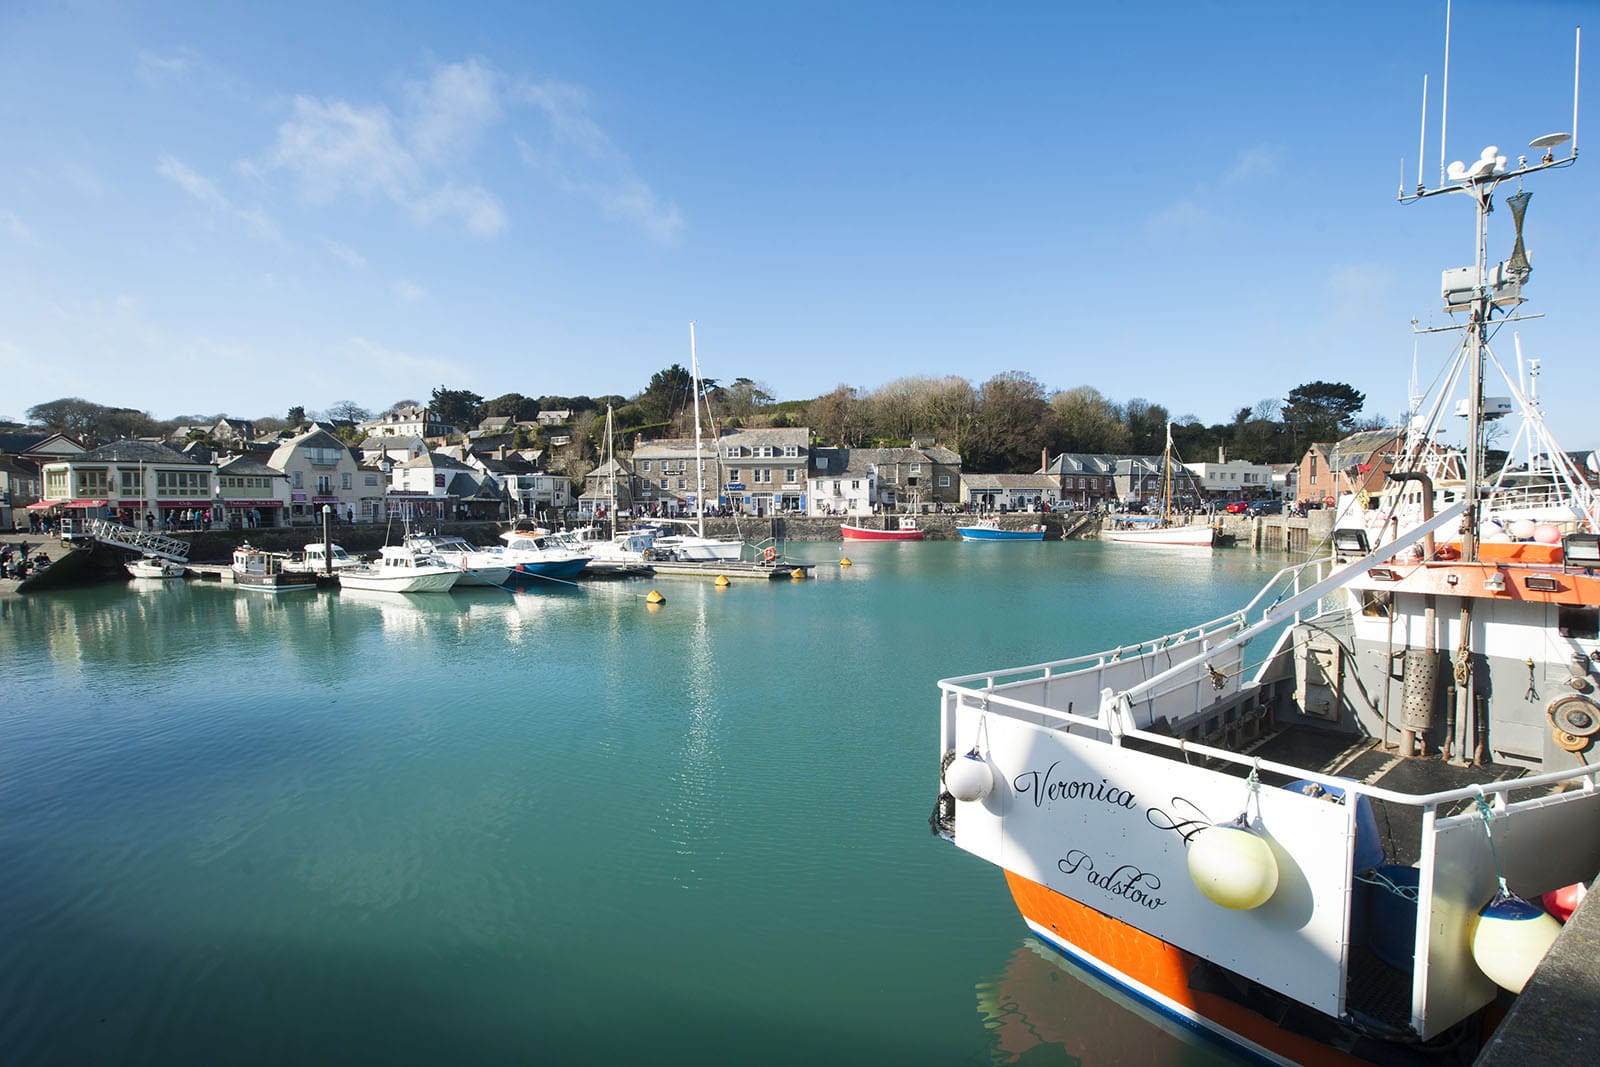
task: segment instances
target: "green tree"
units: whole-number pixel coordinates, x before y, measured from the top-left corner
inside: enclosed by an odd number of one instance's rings
[[[679,409],[688,410],[693,390],[693,378],[690,371],[675,363],[653,375],[645,389],[634,401],[647,415],[651,421],[662,422],[669,420]]]
[[[107,409],[102,405],[72,396],[29,407],[25,413],[31,422],[81,440],[86,441],[95,436],[98,419]]]
[[[484,402],[481,396],[468,390],[454,390],[441,386],[433,390],[429,406],[436,418],[443,422],[449,423],[463,429],[476,426],[481,419],[481,410]]]
[[[288,426],[292,428],[297,427],[303,424],[307,421],[306,410],[302,405],[296,405],[289,408],[285,420]]]
[[[1316,441],[1335,441],[1348,433],[1365,400],[1364,394],[1347,384],[1315,381],[1297,387],[1290,391],[1282,409],[1283,421],[1299,451]]]
[[[540,410],[538,401],[515,392],[511,392],[486,401],[483,406],[484,417],[507,417],[517,422],[535,420]]]

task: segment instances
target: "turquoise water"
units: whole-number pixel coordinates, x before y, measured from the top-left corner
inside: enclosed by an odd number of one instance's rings
[[[814,582],[712,584],[675,578],[412,597],[344,592],[267,596],[206,583],[120,585],[0,600],[0,1062],[15,1063],[558,1062],[918,1064],[1212,1062],[1212,1052],[1185,1043],[1033,946],[997,871],[928,835],[939,761],[936,678],[1082,653],[1212,617],[1242,602],[1283,560],[1238,550],[1207,553],[1085,543],[847,545],[854,566],[838,567],[841,545],[791,545],[791,555],[818,563]],[[653,587],[668,598],[655,610],[641,599]]]

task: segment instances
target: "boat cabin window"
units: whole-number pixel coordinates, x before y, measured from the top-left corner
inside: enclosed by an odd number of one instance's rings
[[[1568,638],[1593,640],[1600,639],[1600,608],[1572,606],[1559,606],[1558,627],[1560,636]]]
[[[1381,618],[1386,618],[1390,616],[1392,609],[1392,593],[1387,590],[1363,590],[1361,596],[1361,612],[1363,616]]]

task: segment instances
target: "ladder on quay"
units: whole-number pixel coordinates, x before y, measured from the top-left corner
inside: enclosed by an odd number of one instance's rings
[[[158,557],[179,563],[186,563],[190,547],[187,542],[155,533],[140,531],[133,527],[105,519],[93,519],[83,523],[80,528],[81,534],[90,536],[97,542],[136,551],[148,556]]]

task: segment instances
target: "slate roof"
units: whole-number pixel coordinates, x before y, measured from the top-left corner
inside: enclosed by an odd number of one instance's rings
[[[206,465],[207,462],[160,444],[136,439],[122,439],[99,447],[83,454],[63,458],[73,462],[120,461],[140,461],[148,463]]]

